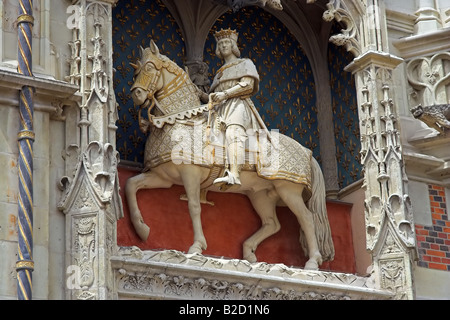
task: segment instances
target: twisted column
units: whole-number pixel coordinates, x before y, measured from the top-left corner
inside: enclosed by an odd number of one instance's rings
[[[33,253],[33,188],[32,184],[33,176],[33,144],[34,140],[33,121],[33,88],[28,86],[23,86],[19,94],[20,130],[18,134],[19,160],[18,159],[19,177],[18,220],[18,260],[16,264],[17,278],[17,294],[19,300],[32,300],[32,271],[34,270]],[[32,28],[34,20],[32,13],[32,0],[19,0],[18,35],[18,73],[28,76],[32,76]]]

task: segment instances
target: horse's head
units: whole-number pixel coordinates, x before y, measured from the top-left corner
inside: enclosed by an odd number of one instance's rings
[[[130,63],[135,70],[134,77],[134,83],[131,88],[131,92],[132,98],[135,104],[140,106],[144,104],[147,100],[151,100],[156,92],[162,88],[164,84],[162,76],[162,69],[165,63],[165,57],[161,55],[157,46],[152,39],[149,47],[144,49],[140,46],[141,58],[136,64]]]

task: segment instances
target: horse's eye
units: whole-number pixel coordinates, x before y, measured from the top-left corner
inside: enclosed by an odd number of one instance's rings
[[[148,63],[145,65],[145,70],[148,71],[148,72],[153,70],[153,68],[152,64]]]

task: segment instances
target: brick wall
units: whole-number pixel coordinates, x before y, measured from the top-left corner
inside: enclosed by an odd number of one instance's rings
[[[416,224],[417,245],[419,254],[419,260],[418,265],[422,267],[447,271],[450,271],[450,223],[448,216],[446,204],[445,189],[444,187],[433,185],[428,186],[432,220],[432,226],[425,226]]]

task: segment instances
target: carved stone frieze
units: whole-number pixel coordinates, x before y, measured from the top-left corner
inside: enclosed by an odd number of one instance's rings
[[[244,260],[209,257],[197,254],[186,254],[175,250],[153,251],[142,251],[135,247],[123,247],[119,249],[119,254],[111,259],[118,289],[119,298],[130,298],[153,299],[163,298],[184,299],[232,300],[260,300],[264,299],[277,300],[339,300],[362,299],[391,299],[389,291],[381,291],[374,289],[370,278],[347,274],[306,270],[289,267],[282,264],[250,263]]]

